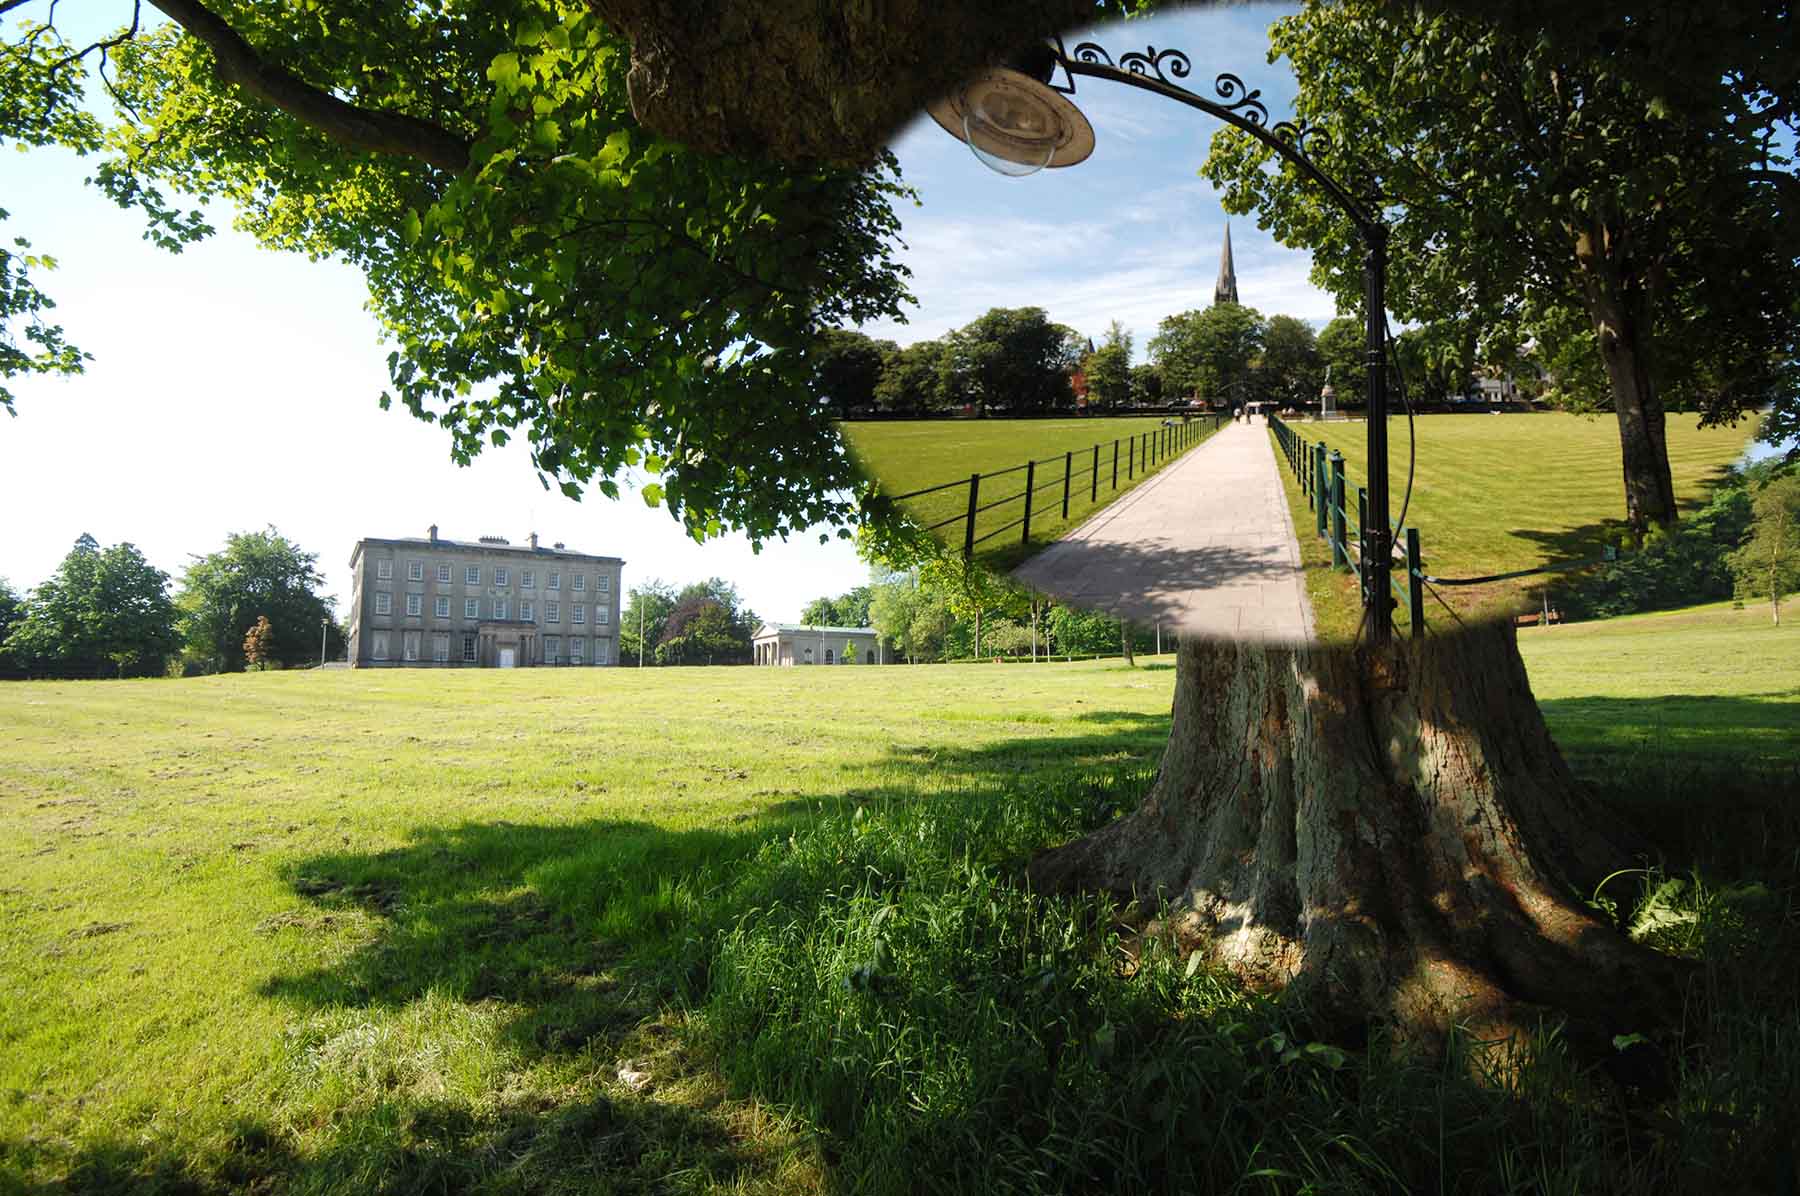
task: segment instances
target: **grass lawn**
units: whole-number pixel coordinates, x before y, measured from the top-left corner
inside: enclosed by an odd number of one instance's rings
[[[1407,523],[1420,529],[1427,572],[1441,577],[1481,576],[1596,555],[1623,530],[1624,507],[1617,427],[1613,418],[1540,413],[1525,415],[1447,414],[1417,417],[1417,466]],[[1692,416],[1670,415],[1668,425],[1669,458],[1678,498],[1686,508],[1702,504],[1708,487],[1740,458],[1755,428],[1749,421],[1732,428],[1695,429]],[[1326,562],[1322,554],[1306,552],[1315,519],[1303,496],[1289,484],[1290,505],[1308,558],[1309,590],[1322,631],[1355,627],[1355,583],[1349,576],[1311,579]],[[1304,441],[1323,442],[1344,454],[1351,525],[1355,520],[1355,486],[1367,483],[1364,422],[1291,424]],[[1472,587],[1440,588],[1439,592],[1465,616],[1533,607],[1544,577]],[[1389,421],[1394,513],[1398,518],[1407,476],[1407,421],[1402,417]],[[1450,617],[1427,595],[1427,619]],[[1554,605],[1557,575],[1547,575]]]
[[[965,483],[905,502],[905,511],[923,526],[958,518],[935,534],[960,551],[967,508],[967,479],[971,473],[991,473],[1037,461],[1030,544],[1021,543],[1019,528],[996,531],[1022,518],[1023,501],[1006,503],[977,516],[976,537],[998,532],[977,547],[977,555],[994,569],[1011,569],[1038,548],[1050,543],[1149,476],[1131,448],[1131,438],[1161,432],[1164,416],[1033,420],[985,419],[850,422],[840,425],[855,460],[888,494],[903,494],[947,482]],[[982,506],[1025,490],[1025,470],[983,482],[978,502]],[[1069,518],[1061,518],[1064,454],[1073,452]],[[1192,418],[1185,426],[1196,444],[1217,429],[1213,417]],[[1090,503],[1093,452],[1100,445],[1098,496]],[[1153,457],[1152,474],[1177,457]],[[1119,440],[1115,489],[1112,445]]]
[[[1272,1190],[1451,1190],[1684,1191],[1705,1180],[1761,1191],[1763,1154],[1800,1094],[1794,934],[1727,905],[1696,905],[1694,932],[1717,998],[1695,1030],[1673,1115],[1716,1118],[1649,1144],[1628,1134],[1614,1099],[1563,1072],[1508,1092],[1362,1055],[1342,1069],[1284,1053],[1305,1026],[1214,977],[1147,954],[1123,969],[1120,935],[1104,903],[1041,902],[1015,882],[1029,852],[1107,821],[1143,792],[1166,739],[1173,672],[1165,659],[1017,667],[316,672],[157,682],[13,683],[0,696],[0,1191],[557,1191]],[[1680,776],[1697,817],[1721,822],[1713,777],[1793,779],[1800,668],[1791,630],[1727,608],[1553,629],[1522,638],[1536,691],[1582,775]],[[1759,867],[1791,850],[1761,823]],[[1623,810],[1670,797],[1613,786]],[[1560,1177],[1547,1188],[1507,1184],[1530,1174]]]

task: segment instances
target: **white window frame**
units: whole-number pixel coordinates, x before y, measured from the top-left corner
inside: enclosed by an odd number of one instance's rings
[[[510,584],[509,579],[510,575],[508,567],[504,566],[494,566],[494,586],[506,586]]]
[[[535,622],[535,607],[533,602],[529,600],[522,600],[520,604],[519,613],[520,620],[528,622]]]
[[[436,578],[438,583],[446,585],[450,584],[452,579],[452,566],[447,563],[439,563],[436,567]]]
[[[465,598],[464,609],[464,619],[480,619],[480,599],[472,597]]]
[[[546,588],[552,590],[561,590],[561,573],[557,570],[551,570],[549,574]]]
[[[481,567],[478,565],[465,566],[464,575],[464,585],[476,586],[481,584]]]
[[[420,644],[421,632],[408,630],[403,632],[403,659],[407,662],[417,662],[420,657],[421,646]]]
[[[610,625],[610,607],[603,605],[596,605],[594,609],[594,620],[597,625]]]
[[[547,635],[544,640],[545,662],[551,664],[561,663],[562,639],[561,635]]]
[[[376,576],[378,580],[386,581],[392,579],[393,569],[393,563],[391,559],[377,559],[376,564]]]
[[[424,577],[424,563],[419,560],[412,560],[408,562],[408,580],[413,581],[423,581]]]
[[[503,620],[508,618],[508,600],[504,597],[498,597],[493,600],[493,618],[497,620]]]
[[[576,592],[585,592],[586,586],[587,575],[583,573],[577,573],[573,575],[573,590]]]
[[[594,648],[593,661],[594,665],[610,665],[610,642],[603,639],[596,639]]]
[[[462,658],[465,663],[474,663],[477,659],[477,637],[470,635],[464,635]]]
[[[373,632],[372,639],[372,645],[371,658],[378,661],[384,661],[388,659],[388,633],[384,631]]]
[[[521,569],[520,587],[526,589],[531,589],[535,587],[535,571],[531,569]]]
[[[391,594],[382,590],[374,595],[375,603],[375,615],[390,615],[392,610],[391,603]]]
[[[440,595],[434,598],[434,617],[440,619],[446,619],[450,617],[450,600],[448,596]]]
[[[572,625],[585,625],[587,621],[586,616],[586,607],[582,604],[576,604],[572,605],[571,620]]]
[[[553,624],[560,624],[561,620],[561,610],[560,603],[552,601],[546,603],[546,622]]]
[[[417,593],[407,593],[406,598],[406,614],[410,617],[422,617],[422,595]]]
[[[569,660],[571,664],[579,665],[584,662],[586,644],[585,637],[570,637]]]
[[[447,633],[434,634],[433,643],[433,662],[438,663],[447,663],[449,659],[449,646],[450,638]]]
[[[597,576],[597,589],[602,593],[610,593],[610,574],[602,573]]]

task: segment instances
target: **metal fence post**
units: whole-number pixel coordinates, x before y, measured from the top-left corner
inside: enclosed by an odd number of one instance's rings
[[[1127,481],[1133,480],[1135,467],[1135,457],[1138,438],[1134,436],[1127,440]]]
[[[1092,456],[1090,496],[1090,504],[1097,502],[1098,471],[1099,459],[1099,446],[1097,442],[1093,447]]]
[[[1312,451],[1314,480],[1316,529],[1317,538],[1325,538],[1327,530],[1327,509],[1330,492],[1329,481],[1326,472],[1325,446],[1322,441]]]
[[[1029,539],[1035,477],[1035,461],[1027,461],[1027,469],[1026,490],[1024,496],[1024,513],[1022,527],[1021,543],[1027,543]]]
[[[1358,487],[1358,522],[1359,536],[1357,569],[1359,576],[1359,588],[1365,607],[1373,600],[1369,589],[1371,573],[1369,557],[1371,539],[1368,524],[1368,495],[1366,487]]]
[[[1072,451],[1067,451],[1065,455],[1065,471],[1062,500],[1062,517],[1066,522],[1069,512],[1070,491],[1072,472]]]
[[[1331,496],[1332,562],[1334,567],[1349,567],[1345,543],[1347,516],[1344,505],[1346,499],[1343,458],[1340,451],[1333,449],[1329,456],[1332,483]]]
[[[1406,530],[1406,555],[1408,578],[1408,599],[1411,634],[1416,637],[1425,631],[1424,612],[1424,585],[1422,577],[1423,567],[1419,531],[1409,526]]]
[[[1117,492],[1118,474],[1119,439],[1115,438],[1112,455],[1112,491]]]
[[[972,558],[974,544],[975,528],[979,492],[980,474],[976,473],[970,476],[964,546],[963,553],[965,560]]]

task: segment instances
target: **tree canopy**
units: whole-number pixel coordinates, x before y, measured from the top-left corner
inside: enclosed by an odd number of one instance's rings
[[[1074,408],[1074,395],[1068,377],[1079,363],[1082,345],[1076,332],[1050,320],[1042,307],[1027,307],[1014,309],[995,308],[946,337],[941,367],[946,387],[955,401],[970,403],[985,411],[997,408],[1017,413],[1031,413]]]
[[[1714,423],[1766,404],[1790,413],[1800,400],[1793,363],[1800,342],[1800,278],[1792,206],[1799,187],[1781,134],[1796,131],[1791,74],[1774,90],[1782,68],[1757,47],[1764,32],[1737,12],[1729,29],[1712,14],[1697,18],[1729,43],[1710,86],[1686,73],[1658,79],[1623,63],[1629,46],[1667,50],[1673,34],[1667,21],[1625,26],[1615,46],[1376,0],[1315,1],[1271,28],[1273,52],[1291,61],[1299,86],[1297,113],[1325,134],[1306,143],[1312,156],[1355,191],[1377,197],[1390,229],[1389,309],[1400,319],[1428,324],[1460,320],[1480,328],[1479,358],[1504,361],[1546,324],[1571,332],[1578,316],[1619,418],[1628,517],[1638,529],[1676,517],[1663,431],[1665,405],[1676,395]],[[1288,164],[1271,170],[1272,151],[1235,130],[1216,136],[1203,174],[1224,189],[1228,210],[1251,212],[1283,242],[1313,249],[1315,278],[1351,310],[1361,301],[1363,246],[1353,224]]]
[[[1149,343],[1149,354],[1161,371],[1165,386],[1178,394],[1196,394],[1218,404],[1234,399],[1233,385],[1248,384],[1251,364],[1261,351],[1266,327],[1262,315],[1254,309],[1233,303],[1217,303],[1203,310],[1187,311],[1161,320],[1158,333]]]
[[[17,664],[35,675],[56,677],[151,676],[163,673],[167,659],[179,649],[175,609],[167,593],[168,576],[148,563],[135,546],[126,541],[102,549],[90,535],[81,535],[52,577],[29,593],[4,645]]]
[[[271,627],[263,660],[292,664],[314,659],[319,650],[321,623],[326,626],[328,654],[342,647],[342,638],[333,618],[333,601],[321,593],[325,580],[316,568],[317,554],[306,552],[271,526],[259,531],[230,534],[223,549],[195,558],[184,572],[176,602],[189,661],[208,671],[240,672],[247,666],[246,635],[263,615]]]
[[[696,537],[738,527],[757,540],[853,515],[859,480],[838,451],[825,410],[812,398],[823,331],[901,312],[905,272],[894,259],[892,199],[904,193],[889,155],[860,170],[704,154],[645,131],[630,113],[625,42],[586,4],[454,1],[431,9],[160,0],[168,24],[138,24],[98,43],[65,42],[52,6],[16,25],[0,64],[0,144],[65,146],[102,156],[94,180],[110,197],[144,215],[152,237],[174,248],[212,231],[187,205],[217,199],[235,207],[240,225],[267,246],[348,260],[367,276],[371,307],[391,341],[389,401],[445,429],[456,460],[523,437],[545,482],[577,496],[590,484],[612,496],[633,466],[655,475],[644,497],[668,504]],[[25,271],[36,260],[14,255],[3,262],[5,315],[27,317],[23,335],[36,352],[0,343],[0,370],[79,368],[77,352],[41,317],[46,305]],[[80,103],[102,60],[112,109],[101,116]]]

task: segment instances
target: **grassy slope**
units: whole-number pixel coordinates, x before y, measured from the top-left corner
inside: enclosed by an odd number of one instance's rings
[[[1611,419],[1549,413],[1528,415],[1428,415],[1417,418],[1417,469],[1407,523],[1420,529],[1427,572],[1444,577],[1487,575],[1597,554],[1622,525],[1624,510],[1616,424]],[[1701,501],[1709,484],[1740,457],[1755,427],[1695,429],[1689,417],[1673,415],[1668,426],[1669,456],[1678,499],[1690,508]],[[1366,482],[1365,423],[1348,422],[1328,425],[1297,423],[1291,426],[1307,441],[1323,441],[1344,454],[1351,524],[1355,519],[1355,487]],[[1534,579],[1439,591],[1463,613],[1533,605],[1521,595],[1537,593]],[[1354,626],[1354,617],[1327,608],[1355,604],[1353,581],[1308,581],[1322,627]],[[1406,478],[1407,424],[1403,417],[1390,421],[1394,514],[1397,518]],[[1289,499],[1304,541],[1313,525],[1313,515],[1292,485]],[[1427,617],[1447,617],[1428,594]]]
[[[1141,462],[1132,469],[1129,438],[1161,430],[1163,416],[1034,420],[875,421],[840,425],[856,461],[891,494],[901,494],[946,482],[1021,465],[1028,459],[1039,461],[1031,540],[1041,548],[1146,478]],[[905,504],[910,515],[926,526],[967,512],[967,485],[924,496]],[[1075,452],[1072,468],[1077,474],[1092,463],[1092,446],[1101,445],[1098,501],[1088,502],[1092,488],[1086,475],[1072,482],[1069,519],[1061,519],[1061,483],[1064,453]],[[996,568],[1009,568],[1030,554],[1015,529],[995,536],[977,548],[981,558]],[[1014,501],[977,516],[977,537],[1021,518],[1024,504]],[[1024,490],[1024,471],[982,483],[981,505]],[[1190,420],[1190,433],[1202,439],[1216,429],[1213,418]],[[963,524],[958,522],[937,533],[960,547]],[[1116,492],[1113,488],[1113,440],[1120,439]],[[1172,455],[1155,461],[1153,472],[1175,459]]]
[[[737,923],[782,894],[821,914],[894,870],[857,859],[856,834],[815,842],[817,887],[720,902],[759,844],[853,806],[869,814],[871,844],[890,820],[924,843],[931,810],[1031,809],[1031,794],[1077,773],[1152,765],[1166,733],[1171,671],[1082,663],[1021,668],[273,674],[192,681],[0,686],[0,1185],[71,1176],[74,1188],[141,1187],[151,1178],[233,1185],[285,1173],[297,1191],[488,1185],[496,1190],[652,1186],[833,1190],[836,1147],[822,1147],[807,1124],[857,1126],[859,1103],[787,1117],[755,1098],[816,1070],[784,1055],[731,1085],[696,1051],[677,994],[704,955],[682,947],[697,926]],[[1595,778],[1742,761],[1793,774],[1800,674],[1793,629],[1726,608],[1549,630],[1522,637],[1537,693],[1578,769]],[[769,931],[738,937],[735,1006],[755,1025],[760,977],[806,969],[815,946]],[[907,1051],[885,1012],[842,997],[844,1050]],[[1035,967],[1033,954],[994,959],[946,906],[952,974]],[[948,1071],[896,1082],[905,1100],[965,1101]],[[990,1025],[965,1043],[936,1041],[931,1058],[1013,1051]],[[856,1133],[895,1133],[903,1191],[907,1139],[897,1108]],[[1404,1119],[1387,1128],[1374,1149],[1403,1152],[1415,1133]],[[1157,1008],[1154,985],[1181,987],[1176,969],[1121,999]],[[927,933],[909,910],[893,922],[896,944]],[[640,1094],[619,1079],[624,1062],[655,1076]],[[837,993],[842,968],[820,955],[824,991]],[[1010,849],[977,840],[976,860]],[[677,959],[676,979],[655,970],[664,955]],[[955,847],[940,867],[966,870]]]

